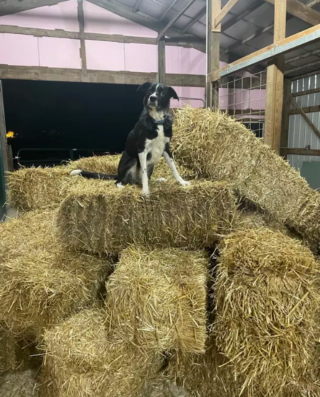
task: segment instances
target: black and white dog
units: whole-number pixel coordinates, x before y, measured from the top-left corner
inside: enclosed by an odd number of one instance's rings
[[[127,139],[126,146],[119,163],[117,175],[110,175],[79,170],[72,171],[70,175],[81,175],[87,178],[101,179],[110,180],[115,179],[118,187],[122,187],[127,184],[142,184],[142,191],[144,195],[149,195],[149,190],[148,181],[152,174],[154,167],[163,155],[174,177],[180,185],[185,186],[190,183],[182,179],[177,170],[170,151],[170,141],[172,137],[172,129],[173,119],[169,113],[170,101],[171,98],[179,100],[178,96],[173,88],[160,84],[145,83],[138,88],[138,92],[144,93],[144,109],[139,119],[134,128],[129,134]]]

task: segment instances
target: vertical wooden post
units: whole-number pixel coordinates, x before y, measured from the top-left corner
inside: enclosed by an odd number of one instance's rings
[[[4,106],[4,102],[3,93],[2,82],[0,79],[0,151],[0,156],[2,157],[3,167],[5,172],[9,171],[8,170],[8,159],[7,148],[6,127],[5,117]]]
[[[87,67],[86,52],[84,36],[84,15],[83,4],[83,0],[78,0],[78,20],[79,24],[80,40],[80,55],[82,67],[82,71],[85,72],[87,71]]]
[[[284,56],[282,55],[273,60],[268,64],[267,73],[266,105],[265,114],[265,138],[264,136],[265,143],[278,153],[280,152],[280,146],[282,122],[283,93],[284,77]],[[278,41],[285,38],[286,24],[286,0],[276,0],[274,6],[274,42]]]
[[[283,103],[282,120],[282,124],[280,142],[280,155],[282,155],[286,160],[287,156],[286,150],[281,150],[281,148],[287,148],[288,146],[289,126],[289,122],[291,103],[291,80],[286,78],[284,80],[284,90]]]
[[[221,23],[216,27],[213,26],[213,23],[217,15],[221,10],[221,0],[207,0],[207,44],[206,48],[207,56],[207,75],[219,69],[220,65],[220,41]],[[212,83],[210,78],[207,76],[206,91],[206,107],[212,107],[215,109],[219,109],[219,102],[217,82]]]
[[[165,78],[166,70],[166,65],[165,46],[165,38],[163,38],[159,40],[158,45],[158,76],[157,74],[158,83],[165,84],[166,80]]]

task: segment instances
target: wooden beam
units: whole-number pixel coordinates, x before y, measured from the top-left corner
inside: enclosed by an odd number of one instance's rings
[[[143,0],[137,0],[135,5],[133,11],[136,12],[139,10],[140,5],[142,1]]]
[[[0,3],[0,16],[17,13],[20,12],[45,6],[51,6],[67,0],[22,0],[24,1],[18,0],[2,0]]]
[[[260,7],[264,4],[264,2],[259,0],[257,0],[253,3],[242,12],[240,14],[236,15],[233,16],[230,20],[223,23],[222,24],[222,31],[224,32],[239,21],[243,19],[255,10]]]
[[[189,8],[195,1],[196,0],[189,0],[189,2],[171,19],[163,29],[162,28],[158,34],[158,40],[159,40],[165,35],[168,30]]]
[[[315,49],[317,50],[310,51],[294,57],[286,59],[285,63],[290,63],[301,60],[302,59],[312,56],[320,54],[320,49]]]
[[[78,9],[77,7],[78,14],[78,18],[80,37],[80,54],[82,70],[85,72],[87,69],[86,50],[84,36],[84,15],[83,4],[83,0],[77,0],[78,2]]]
[[[291,101],[293,106],[297,109],[299,113],[303,118],[315,134],[320,140],[320,132],[308,117],[306,114],[296,101],[291,95],[290,97]]]
[[[320,150],[318,149],[314,149],[296,148],[282,148],[281,151],[286,155],[301,155],[316,156],[320,156]]]
[[[213,31],[213,22],[221,9],[221,0],[208,0],[207,23],[207,67],[208,73],[213,73],[217,70],[219,70],[220,64],[220,35],[221,25],[218,25]],[[214,83],[212,83],[210,78],[207,77],[206,94],[206,106],[211,108],[218,109],[219,107],[219,95],[218,86]]]
[[[313,27],[276,42],[242,58],[225,66],[211,76],[212,81],[219,79],[219,78],[235,72],[264,61],[267,61],[275,57],[297,49],[303,46],[314,43],[320,39],[320,24]]]
[[[272,149],[278,153],[280,152],[281,131],[282,123],[282,113],[284,92],[283,88],[284,82],[284,55],[280,55],[269,64],[267,70],[267,83],[266,96],[264,141]],[[277,0],[275,5],[274,14],[274,43],[285,38],[286,28],[286,4],[287,0]]]
[[[310,24],[311,25],[315,25],[320,24],[320,13],[314,10],[309,6],[309,7],[306,5],[297,0],[287,0],[287,12],[296,17]],[[275,0],[264,0],[267,2],[271,4],[275,4]],[[277,3],[278,0],[276,0]]]
[[[305,107],[301,108],[304,112],[304,113],[308,114],[306,113],[320,112],[320,105],[317,105],[313,106]],[[300,111],[296,109],[290,109],[289,111],[289,115],[301,114],[300,113]]]
[[[94,83],[125,84],[139,85],[148,82],[156,81],[157,77],[157,73],[132,72],[122,71],[110,71],[90,70],[84,75],[80,69],[49,68],[43,67],[7,66],[9,65],[0,64],[0,79],[40,80],[47,81],[85,82]],[[201,75],[171,74],[166,74],[166,84],[173,86],[201,87],[205,87],[205,76]]]
[[[16,26],[8,25],[0,25],[0,33],[18,34],[25,35],[29,35],[37,37],[53,37],[60,38],[75,39],[80,40],[81,36],[79,32],[74,32],[62,30],[43,29],[35,28],[20,27]],[[110,34],[90,33],[83,32],[83,38],[86,40],[101,41],[105,41],[127,43],[157,44],[156,38],[141,37],[133,36],[127,36],[114,34]]]
[[[228,2],[220,11],[216,16],[213,22],[213,28],[217,27],[220,24],[223,19],[232,8],[238,1],[239,0],[229,0]]]
[[[157,82],[162,84],[166,84],[166,66],[165,47],[165,39],[164,41],[163,39],[158,42],[158,69]]]
[[[306,5],[309,7],[313,7],[315,5],[320,3],[320,0],[310,0],[312,1],[308,1]]]
[[[182,30],[182,31],[180,32],[185,33],[197,22],[206,14],[206,5],[202,10],[201,9],[197,15],[192,19],[191,20]]]
[[[4,103],[3,92],[2,83],[0,79],[0,157],[2,157],[3,166],[5,174],[7,172],[9,168],[8,163],[8,149],[7,151],[6,124],[5,120]],[[7,180],[7,178],[4,179]]]
[[[284,79],[283,99],[282,118],[281,138],[280,143],[280,154],[286,159],[286,155],[282,153],[281,148],[283,147],[287,147],[288,145],[289,129],[289,122],[291,103],[291,80],[289,79]]]

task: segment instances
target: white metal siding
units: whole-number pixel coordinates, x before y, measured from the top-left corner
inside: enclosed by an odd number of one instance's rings
[[[305,148],[309,145],[311,149],[320,149],[320,140],[314,133],[302,117],[301,115],[291,115],[289,118],[289,125],[288,148]],[[302,92],[316,88],[320,88],[320,74],[313,76],[300,79],[292,82],[291,89],[292,93]],[[300,107],[307,107],[320,105],[320,92],[312,94],[302,95],[295,98]],[[298,170],[300,170],[304,161],[310,162],[311,161],[320,161],[320,156],[312,156],[288,155],[288,160],[291,165]],[[311,113],[307,113],[307,115],[316,127],[320,130],[320,112],[315,112]]]

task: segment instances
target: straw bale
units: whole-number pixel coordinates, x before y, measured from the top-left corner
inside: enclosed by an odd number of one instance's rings
[[[131,244],[142,245],[149,248],[158,247],[177,247],[191,249],[197,249],[214,245],[222,234],[229,231],[235,208],[235,202],[232,192],[225,183],[199,182],[193,182],[191,186],[181,187],[176,184],[157,184],[152,187],[150,197],[146,198],[141,195],[141,189],[135,186],[127,186],[121,190],[114,186],[107,186],[97,183],[88,184],[85,191],[74,189],[61,205],[58,213],[57,224],[62,239],[72,247],[100,253],[107,252],[116,254]]]
[[[51,395],[55,397],[91,397],[130,397],[139,396],[146,382],[156,376],[162,365],[162,357],[151,354],[143,353],[133,345],[126,343],[113,332],[108,332],[104,326],[106,314],[103,310],[86,310],[72,317],[64,323],[46,332],[44,338],[44,347],[47,352],[45,360],[43,394],[45,396]]]
[[[36,375],[35,371],[29,369],[21,372],[8,373],[0,379],[0,397],[38,397],[38,389],[36,379]]]
[[[9,174],[9,185],[10,187],[8,200],[12,208],[15,208],[23,212],[34,210],[47,209],[52,209],[57,208],[74,186],[84,190],[89,182],[88,179],[71,177],[70,172],[75,169],[83,169],[88,171],[105,173],[110,174],[117,174],[117,169],[120,156],[117,155],[113,156],[107,156],[94,156],[71,162],[65,166],[59,166],[51,168],[31,167],[33,168],[24,168]],[[163,158],[155,168],[152,179],[163,177],[169,181],[174,179],[173,178],[170,170]],[[193,173],[183,167],[176,166],[182,176],[189,179],[193,177]],[[114,184],[114,181],[102,181],[104,185]]]
[[[184,251],[177,249],[162,249],[149,251],[136,247],[130,247],[123,252],[115,271],[107,282],[107,296],[106,305],[107,311],[110,315],[110,324],[107,326],[118,330],[118,334],[122,339],[135,344],[142,350],[151,350],[158,353],[174,350],[185,352],[201,353],[205,350],[206,331],[207,286],[209,258],[207,252],[197,251]]]
[[[276,396],[281,394],[292,381],[301,379],[307,372],[307,364],[312,356],[318,329],[315,321],[319,302],[319,294],[314,284],[319,274],[319,267],[310,251],[299,242],[281,234],[267,229],[256,230],[240,231],[229,236],[222,242],[220,262],[214,287],[214,298],[216,305],[216,319],[213,327],[217,340],[217,345],[232,363],[232,370],[235,377],[243,377],[242,390],[246,390],[249,396],[255,396],[260,392],[264,395]]]
[[[40,334],[43,328],[59,322],[68,315],[97,299],[99,289],[112,269],[110,259],[100,258],[84,253],[77,253],[71,250],[56,238],[53,228],[55,211],[49,212],[29,213],[18,219],[0,225],[0,318],[16,333],[26,335]]]
[[[245,198],[256,204],[259,208],[268,212],[277,220],[286,223],[311,241],[320,242],[320,228],[318,223],[320,203],[320,195],[309,187],[305,179],[286,162],[268,147],[243,125],[222,113],[213,112],[209,109],[194,109],[187,107],[183,110],[176,113],[174,128],[173,151],[180,164],[193,170],[198,177],[226,181],[234,184],[234,188],[240,196]]]

